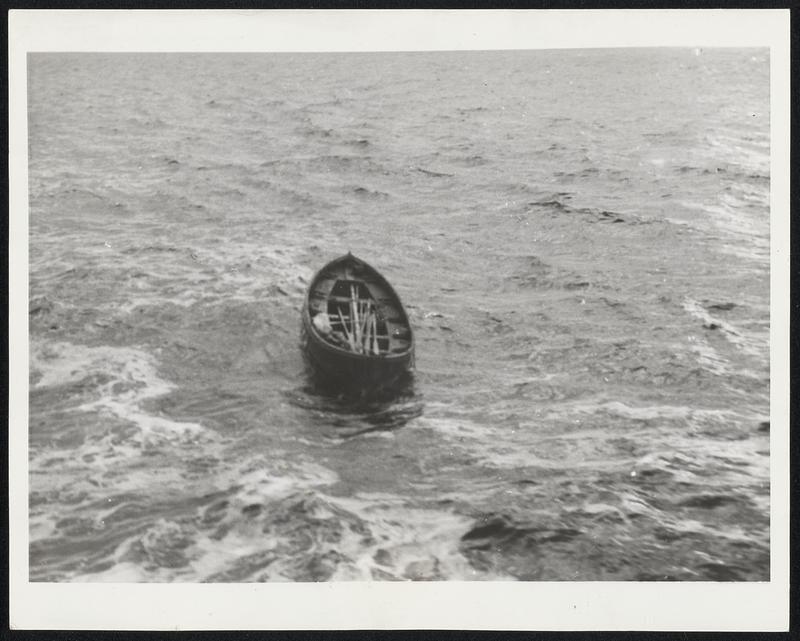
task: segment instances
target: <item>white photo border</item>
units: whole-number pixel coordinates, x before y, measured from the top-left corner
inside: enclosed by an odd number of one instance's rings
[[[790,10],[652,10],[322,11],[296,10],[264,11],[156,11],[14,10],[9,12],[9,461],[10,623],[12,629],[242,630],[261,629],[654,630],[782,631],[788,629],[789,595],[789,224]],[[31,52],[156,52],[376,51],[663,47],[770,47],[771,109],[771,324],[770,456],[771,466],[771,581],[751,583],[547,582],[441,582],[427,583],[361,582],[254,584],[74,584],[28,582],[28,229],[27,54]]]

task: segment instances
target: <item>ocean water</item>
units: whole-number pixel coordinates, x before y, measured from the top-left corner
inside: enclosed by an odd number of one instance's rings
[[[32,581],[623,580],[769,580],[769,63],[767,50],[620,49],[610,50],[355,54],[37,54],[29,56],[29,275],[30,279],[29,566]],[[300,305],[309,279],[325,262],[349,250],[379,268],[403,297],[417,336],[414,386],[393,399],[359,403],[327,396],[308,383],[298,345]]]

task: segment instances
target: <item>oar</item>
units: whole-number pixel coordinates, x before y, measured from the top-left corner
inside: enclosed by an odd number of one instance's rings
[[[370,341],[369,330],[368,315],[366,311],[362,317],[363,341],[363,347],[364,353],[369,354],[369,339]]]
[[[347,326],[344,321],[340,308],[337,308],[337,312],[347,339],[350,345],[352,350],[354,351],[353,341],[350,333],[347,328]]]
[[[375,317],[374,308],[372,305],[369,317],[369,340],[367,346],[368,351],[375,353]]]
[[[354,339],[354,351],[359,351],[356,346],[360,346],[360,340],[361,338],[359,334],[360,327],[358,313],[357,302],[355,288],[351,285],[350,289],[351,291],[351,298],[350,303],[352,324]]]
[[[369,341],[367,335],[369,320],[369,308],[368,301],[363,303],[363,307],[360,311],[361,315],[360,332],[362,339],[362,344],[365,349],[365,351],[369,351]]]

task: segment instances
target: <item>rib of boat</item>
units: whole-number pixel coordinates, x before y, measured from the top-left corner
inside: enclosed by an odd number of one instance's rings
[[[386,279],[374,268],[349,252],[325,265],[311,280],[305,299],[302,314],[301,345],[308,364],[316,378],[334,387],[370,391],[389,388],[408,376],[414,366],[414,336],[408,317],[398,295]]]

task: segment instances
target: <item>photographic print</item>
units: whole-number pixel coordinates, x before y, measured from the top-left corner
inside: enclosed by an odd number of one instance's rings
[[[231,584],[254,583],[769,582],[771,577],[771,189],[770,46],[693,46],[578,47],[405,51],[31,51],[26,54],[28,346],[27,574],[30,584],[110,583]]]

